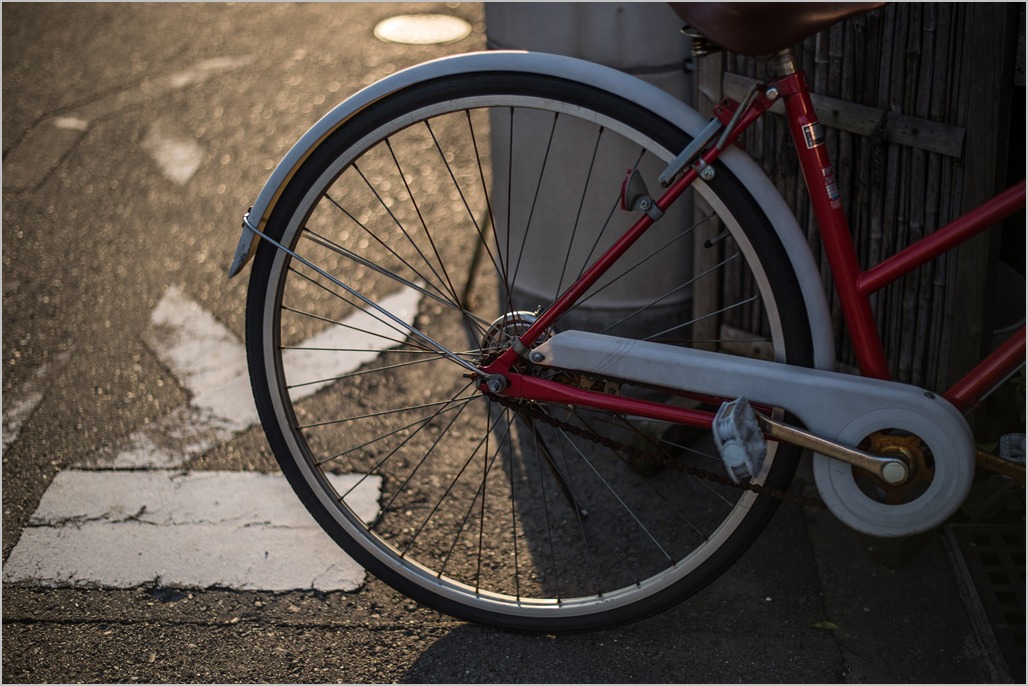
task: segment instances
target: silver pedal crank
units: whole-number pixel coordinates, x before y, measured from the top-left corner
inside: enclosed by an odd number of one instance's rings
[[[901,484],[909,477],[909,467],[901,460],[894,457],[872,455],[858,449],[849,447],[775,420],[752,409],[747,399],[741,396],[734,401],[723,403],[712,423],[715,444],[718,448],[729,475],[737,483],[744,479],[751,479],[759,473],[766,455],[765,435],[773,439],[782,440],[802,448],[806,448],[870,472],[889,484]]]

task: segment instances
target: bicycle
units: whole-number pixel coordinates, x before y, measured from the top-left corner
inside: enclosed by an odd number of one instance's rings
[[[817,488],[827,508],[850,527],[878,536],[905,536],[945,522],[965,498],[975,470],[975,446],[963,412],[1025,363],[1025,327],[943,395],[890,380],[868,299],[879,288],[1025,206],[1024,182],[868,270],[858,267],[817,115],[789,46],[865,7],[814,12],[795,8],[787,31],[765,32],[759,19],[684,16],[691,26],[731,51],[773,53],[778,75],[737,102],[723,101],[710,121],[663,92],[625,74],[568,57],[495,51],[446,58],[401,71],[355,94],[319,121],[284,157],[246,216],[230,276],[253,258],[247,302],[247,351],[255,399],[268,440],[290,484],[316,520],[348,554],[403,594],[448,614],[501,627],[548,632],[598,629],[641,619],[693,594],[725,572],[760,534],[786,492],[803,449],[812,450]],[[732,143],[778,101],[783,101],[862,375],[837,373],[826,295],[806,238],[768,178]],[[747,322],[748,338],[723,341],[719,323],[730,314]],[[678,278],[694,250],[715,266]]]

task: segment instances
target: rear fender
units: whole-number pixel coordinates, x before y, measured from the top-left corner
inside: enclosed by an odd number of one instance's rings
[[[563,78],[583,83],[637,103],[645,103],[649,109],[696,136],[708,122],[699,113],[659,88],[615,69],[578,59],[535,52],[489,51],[447,57],[421,64],[396,73],[361,90],[331,110],[298,140],[274,170],[244,219],[242,232],[229,273],[230,278],[238,274],[252,257],[269,218],[284,189],[302,164],[319,144],[356,114],[377,101],[412,85],[429,79],[475,72],[516,72],[547,75],[559,74]],[[788,253],[802,290],[813,337],[816,368],[834,369],[835,353],[828,307],[819,271],[803,234],[791,211],[762,170],[740,150],[732,148],[723,153],[720,159],[734,174],[759,204],[774,227]]]

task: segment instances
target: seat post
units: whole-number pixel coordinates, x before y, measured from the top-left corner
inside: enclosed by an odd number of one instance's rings
[[[780,51],[775,54],[774,61],[776,72],[779,77],[789,76],[795,74],[798,70],[793,49],[790,47]]]

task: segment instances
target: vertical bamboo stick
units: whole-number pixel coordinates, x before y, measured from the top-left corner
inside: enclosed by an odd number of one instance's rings
[[[923,8],[922,25],[922,58],[918,78],[919,88],[915,109],[915,115],[922,118],[930,118],[932,101],[936,87],[935,39],[938,9],[935,4],[928,4]],[[933,337],[925,335],[928,331],[931,307],[931,275],[935,264],[923,267],[918,274],[918,295],[917,314],[914,324],[914,337],[917,342],[913,353],[912,370],[912,382],[925,386],[927,379],[924,363],[932,346],[937,344]],[[911,239],[916,240],[934,231],[936,227],[929,224],[929,206],[937,202],[937,187],[933,178],[930,158],[935,156],[918,150],[914,157],[914,172],[918,190],[917,204],[911,218]]]

